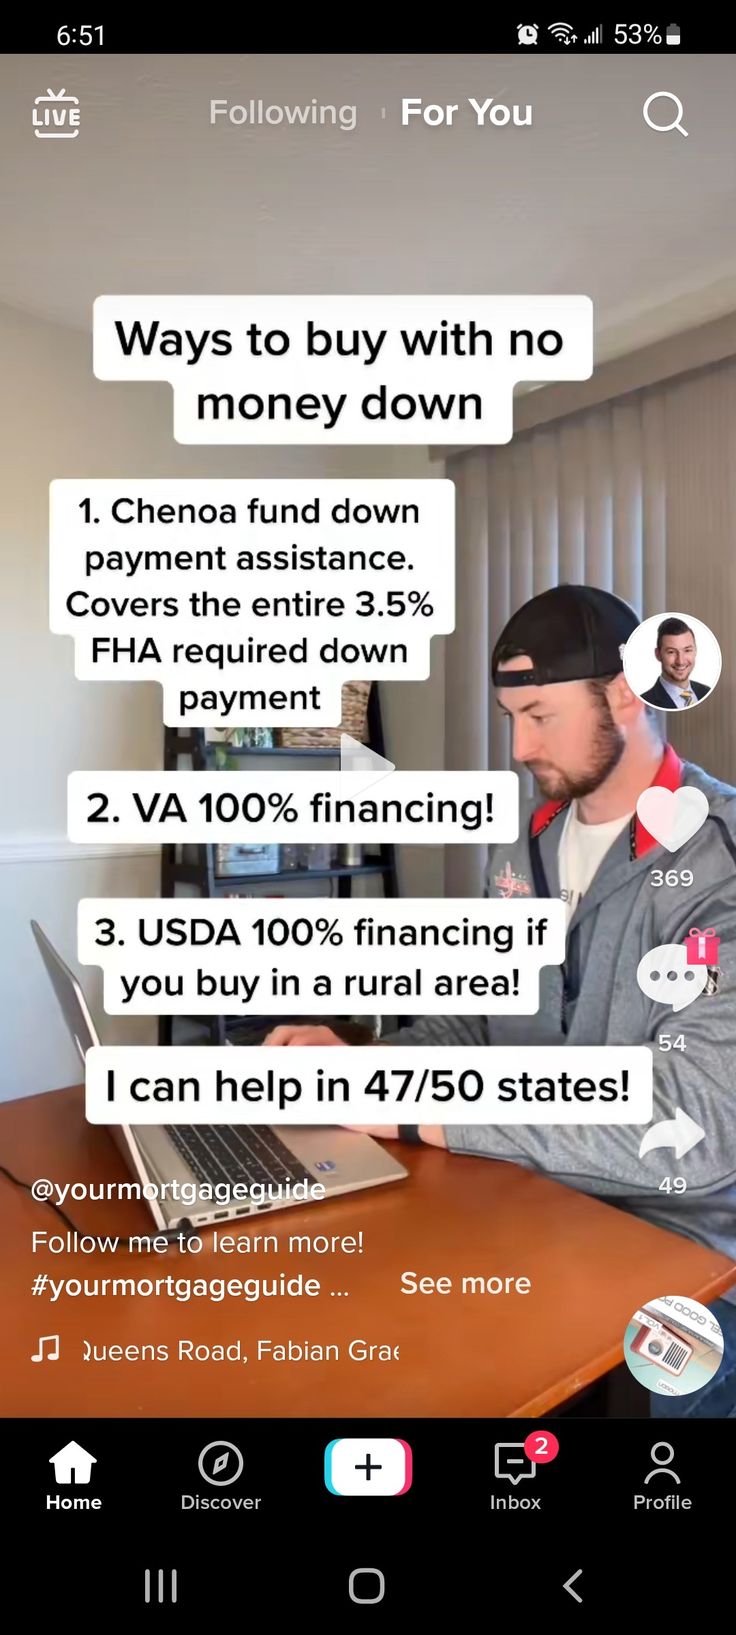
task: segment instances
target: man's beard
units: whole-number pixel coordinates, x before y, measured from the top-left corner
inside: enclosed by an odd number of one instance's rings
[[[550,799],[568,802],[586,797],[598,789],[619,763],[625,747],[624,734],[616,727],[607,699],[602,696],[599,700],[599,722],[590,764],[586,770],[575,774],[567,774],[557,768],[550,768],[548,773],[536,771],[534,762],[529,767],[543,795]]]

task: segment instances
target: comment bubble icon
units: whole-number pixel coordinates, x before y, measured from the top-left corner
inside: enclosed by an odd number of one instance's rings
[[[654,1000],[670,1006],[676,1013],[691,1004],[703,991],[708,981],[708,968],[704,965],[689,966],[687,962],[687,950],[684,944],[664,944],[651,949],[640,961],[637,970],[637,981],[641,991]]]
[[[537,1465],[527,1455],[524,1442],[514,1442],[512,1443],[496,1443],[494,1451],[494,1474],[497,1479],[507,1479],[514,1485],[525,1479],[535,1478]]]

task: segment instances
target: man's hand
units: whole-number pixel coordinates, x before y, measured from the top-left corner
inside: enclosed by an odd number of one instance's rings
[[[265,1046],[339,1046],[345,1044],[329,1027],[322,1025],[280,1025],[267,1035],[263,1042]]]
[[[398,1126],[365,1126],[345,1125],[343,1127],[356,1133],[363,1133],[378,1139],[391,1140],[395,1140],[400,1138],[400,1131]]]
[[[340,1046],[345,1043],[329,1027],[322,1025],[280,1025],[267,1035],[263,1042],[265,1046]],[[350,1129],[386,1140],[401,1139],[401,1131],[399,1126],[345,1126]],[[420,1131],[421,1139],[427,1143],[442,1147],[447,1146],[443,1127],[421,1126]]]
[[[401,1126],[359,1126],[349,1125],[344,1127],[359,1133],[364,1133],[380,1140],[400,1140],[402,1136]],[[419,1126],[420,1139],[424,1143],[446,1148],[446,1140],[444,1126]]]

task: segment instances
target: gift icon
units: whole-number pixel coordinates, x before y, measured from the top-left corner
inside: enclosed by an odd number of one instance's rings
[[[704,965],[711,966],[717,963],[720,938],[715,932],[715,928],[711,927],[703,930],[696,928],[691,928],[685,941],[688,965]]]
[[[35,98],[32,119],[35,137],[43,139],[74,139],[79,135],[80,117],[79,98],[66,94],[64,87],[56,93],[49,87],[46,94]]]

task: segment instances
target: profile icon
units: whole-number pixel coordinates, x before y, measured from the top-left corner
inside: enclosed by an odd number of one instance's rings
[[[643,621],[627,641],[623,657],[624,673],[631,689],[647,705],[658,710],[687,710],[696,707],[711,693],[720,675],[721,655],[719,644],[709,627],[690,615],[670,611]]]
[[[676,1455],[673,1446],[665,1441],[657,1441],[650,1450],[650,1457],[652,1461],[652,1467],[644,1479],[644,1485],[648,1485],[653,1480],[659,1477],[663,1477],[673,1481],[676,1485],[680,1485],[681,1479],[671,1465]]]

